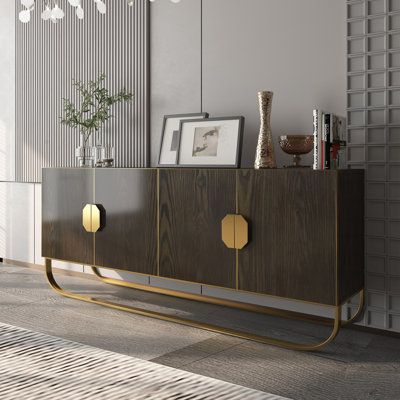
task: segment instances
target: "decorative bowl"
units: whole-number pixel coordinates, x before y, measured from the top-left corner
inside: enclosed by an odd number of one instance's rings
[[[300,155],[308,154],[313,148],[314,142],[313,135],[284,135],[279,137],[279,144],[281,148],[284,152],[288,154],[293,155],[293,165],[288,167],[295,168],[308,167],[306,166],[300,165],[301,158]]]

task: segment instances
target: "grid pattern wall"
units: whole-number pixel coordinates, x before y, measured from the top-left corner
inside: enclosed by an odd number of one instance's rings
[[[82,3],[86,16],[82,21],[76,18],[74,8],[70,6],[67,0],[62,0],[58,3],[65,13],[65,18],[56,24],[41,20],[41,13],[46,1],[37,1],[36,10],[31,13],[31,22],[25,25],[18,21],[18,14],[22,7],[20,1],[16,2],[16,180],[23,182],[41,182],[41,167],[70,167],[76,165],[75,150],[79,142],[78,131],[61,125],[63,97],[78,101],[72,83],[73,78],[84,82],[95,79],[103,72],[108,76],[106,84],[112,92],[125,88],[135,94],[133,102],[114,106],[112,113],[114,117],[108,121],[101,133],[103,143],[115,146],[115,165],[119,167],[143,167],[148,165],[149,147],[148,143],[149,119],[149,2],[145,0],[136,0],[131,8],[126,0],[105,0],[107,7],[107,15],[97,13],[95,0],[87,0]]]
[[[366,168],[366,268],[367,306],[363,323],[368,326],[400,332],[400,0],[347,0],[347,39],[348,59],[347,63],[348,145],[348,159],[350,168]]]

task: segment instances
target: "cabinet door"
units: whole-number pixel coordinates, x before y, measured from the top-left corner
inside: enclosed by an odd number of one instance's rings
[[[197,170],[176,169],[172,170],[160,170],[160,276],[177,279],[232,288],[236,285],[236,274],[235,251],[226,247],[221,238],[221,220],[227,215],[235,212],[235,171],[223,170]]]
[[[239,288],[243,290],[331,305],[336,302],[336,216],[335,205],[337,177],[335,171],[289,170],[249,170],[239,172],[238,187],[239,211],[249,222],[251,227],[251,241],[244,249],[239,251]]]
[[[105,221],[104,228],[95,234],[95,262],[97,266],[147,274],[156,274],[157,270],[157,171],[149,169],[97,169],[95,173],[95,202],[103,207],[105,211]]]
[[[86,204],[93,202],[93,175],[94,171],[90,169],[43,169],[42,196],[42,256],[48,258],[56,259],[74,262],[82,264],[92,265],[94,261],[93,242],[93,234],[86,232],[82,225],[82,211]]]

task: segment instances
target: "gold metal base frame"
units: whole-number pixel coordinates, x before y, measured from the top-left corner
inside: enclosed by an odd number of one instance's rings
[[[294,350],[311,351],[320,349],[333,341],[338,334],[341,326],[349,324],[357,320],[362,313],[364,306],[364,288],[360,293],[360,302],[358,310],[351,319],[344,321],[341,320],[341,314],[342,306],[332,306],[334,309],[334,320],[289,311],[254,305],[206,296],[197,295],[188,293],[178,292],[166,289],[158,288],[107,278],[102,276],[97,268],[92,267],[94,274],[105,283],[166,295],[182,298],[189,300],[202,302],[229,307],[276,316],[294,319],[299,319],[308,322],[328,324],[333,325],[331,333],[328,338],[318,343],[312,344],[302,344],[241,331],[166,314],[121,304],[108,301],[70,292],[63,289],[57,282],[53,274],[51,259],[46,259],[46,276],[51,287],[57,292],[63,296],[70,298],[100,305],[115,309],[162,320],[222,334]]]

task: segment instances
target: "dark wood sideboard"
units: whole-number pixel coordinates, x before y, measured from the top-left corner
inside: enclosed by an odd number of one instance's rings
[[[252,170],[246,169],[47,169],[43,169],[42,256],[49,260],[62,260],[88,265],[216,286],[229,289],[281,297],[340,308],[342,304],[364,288],[364,170],[316,171],[305,169]],[[228,247],[222,236],[222,222],[227,215],[241,215],[247,223],[248,243],[241,249]],[[82,211],[87,204],[97,205],[101,221],[99,229],[88,233],[82,226]]]

